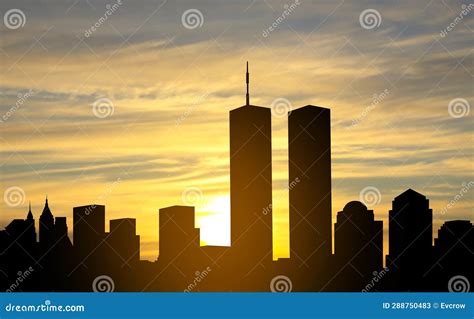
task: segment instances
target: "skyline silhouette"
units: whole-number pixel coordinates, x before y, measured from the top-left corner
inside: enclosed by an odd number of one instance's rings
[[[439,235],[433,245],[425,239],[418,240],[429,232],[416,233],[416,226],[432,227],[427,219],[427,225],[416,221],[421,211],[414,209],[420,204],[430,213],[428,198],[410,188],[394,199],[394,206],[391,214],[403,206],[413,213],[402,225],[398,214],[392,218],[400,223],[389,236],[390,243],[403,247],[386,256],[388,265],[382,267],[382,222],[374,220],[373,211],[357,200],[350,202],[337,215],[335,239],[335,251],[325,262],[311,267],[297,259],[286,258],[273,261],[263,258],[248,272],[248,265],[255,261],[252,254],[242,253],[245,247],[199,246],[199,229],[194,226],[194,207],[174,206],[160,209],[160,256],[154,263],[139,259],[139,235],[135,235],[135,220],[130,218],[110,220],[110,232],[105,232],[105,206],[95,204],[74,208],[76,219],[73,226],[76,244],[72,245],[67,235],[66,217],[56,217],[53,225],[48,228],[40,224],[45,242],[36,241],[34,217],[30,209],[25,219],[14,219],[0,234],[0,272],[2,276],[0,288],[6,291],[90,291],[95,279],[105,276],[112,282],[113,291],[187,291],[279,291],[272,285],[272,279],[282,277],[285,292],[292,291],[455,291],[450,285],[450,279],[461,276],[462,284],[469,286],[473,279],[472,267],[473,263],[474,225],[468,220],[447,221],[438,231]],[[49,221],[52,214],[46,199],[41,219]],[[7,280],[26,275],[19,284]],[[84,225],[89,228],[87,237],[81,237]],[[195,275],[194,285],[188,275]],[[418,235],[415,240],[408,241],[414,234]],[[251,251],[254,247],[250,245],[247,249]]]
[[[272,260],[272,168],[271,109],[250,104],[248,64],[246,80],[247,86],[246,105],[233,110],[229,113],[230,135],[231,246],[200,246],[200,229],[195,227],[195,207],[178,205],[159,209],[159,256],[155,263],[140,260],[140,236],[136,234],[136,220],[132,218],[110,219],[110,232],[105,231],[105,205],[92,204],[73,208],[73,242],[69,241],[66,217],[53,217],[47,197],[39,221],[39,241],[36,242],[35,219],[30,207],[25,220],[15,219],[0,234],[0,289],[22,291],[275,291],[455,291],[452,279],[461,280],[468,291],[473,280],[473,224],[467,220],[447,221],[439,230],[440,235],[432,246],[432,210],[426,197],[410,188],[394,198],[389,215],[389,253],[383,268],[383,223],[374,219],[374,212],[358,201],[350,201],[337,215],[334,238],[335,248],[332,254],[331,193],[331,148],[330,109],[308,105],[288,113],[289,139],[289,199],[290,257]],[[8,282],[23,273],[22,269],[28,269],[28,278],[22,278],[21,285]]]
[[[387,215],[392,197],[411,187],[429,196],[433,212],[434,231],[448,219],[469,219],[474,201],[471,186],[466,194],[460,191],[472,180],[471,165],[474,148],[469,142],[472,137],[471,43],[463,35],[469,31],[464,20],[447,34],[439,35],[462,8],[456,1],[420,3],[405,1],[403,7],[385,1],[375,6],[353,3],[301,2],[274,31],[267,30],[288,3],[277,1],[271,8],[264,2],[235,1],[233,9],[201,2],[198,8],[202,14],[202,27],[187,29],[180,21],[188,6],[139,0],[125,3],[96,31],[84,34],[107,8],[101,2],[46,4],[47,10],[40,4],[6,0],[1,3],[5,13],[15,8],[24,12],[25,24],[11,30],[2,23],[2,101],[0,115],[2,195],[12,194],[11,201],[0,201],[0,229],[25,213],[30,199],[38,222],[46,194],[50,194],[50,206],[55,213],[67,217],[71,227],[72,207],[96,202],[107,206],[109,218],[135,217],[141,238],[141,258],[153,261],[156,257],[158,219],[154,218],[158,208],[178,204],[196,206],[196,224],[201,227],[201,239],[204,244],[230,245],[228,143],[228,111],[245,103],[245,61],[251,60],[251,104],[270,107],[272,111],[273,218],[275,222],[274,258],[289,257],[288,210],[288,162],[286,112],[275,112],[281,104],[288,111],[310,103],[331,108],[333,174],[332,178],[333,224],[337,213],[365,187],[374,185],[382,196],[374,203],[365,202],[389,231]],[[360,25],[359,16],[369,8],[379,10],[381,24],[369,30]],[[187,188],[199,189],[202,196],[194,201],[181,200]],[[388,241],[384,241],[384,252],[388,252]]]

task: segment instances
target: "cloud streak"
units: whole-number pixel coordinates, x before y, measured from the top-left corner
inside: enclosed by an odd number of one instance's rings
[[[206,199],[197,205],[198,221],[215,217],[220,228],[226,228],[225,207],[220,211],[209,211],[216,199],[229,196],[228,152],[228,111],[244,104],[244,62],[250,60],[252,104],[270,106],[276,98],[287,98],[294,108],[309,104],[330,107],[332,112],[333,216],[350,200],[357,199],[360,190],[367,186],[377,186],[382,192],[382,201],[375,209],[376,215],[385,220],[393,197],[411,186],[429,196],[434,211],[440,211],[458,191],[462,182],[473,180],[472,167],[473,146],[472,113],[460,118],[451,117],[447,108],[452,99],[461,98],[473,104],[472,81],[473,74],[471,33],[474,26],[472,17],[467,17],[443,38],[439,34],[462,9],[459,1],[390,2],[386,1],[356,3],[300,0],[300,4],[266,37],[262,35],[292,2],[277,1],[267,2],[235,1],[226,4],[204,1],[144,1],[124,2],[89,38],[83,35],[106,11],[104,1],[39,3],[26,1],[2,1],[2,12],[12,8],[24,10],[26,25],[15,30],[1,29],[0,71],[2,75],[0,115],[7,113],[18,99],[18,94],[32,90],[36,92],[0,124],[0,185],[3,190],[15,184],[25,189],[27,197],[33,201],[37,219],[44,194],[49,193],[55,214],[71,217],[72,206],[93,202],[107,185],[120,177],[122,182],[102,203],[107,205],[107,218],[130,216],[138,218],[138,231],[144,239],[143,255],[150,259],[156,258],[157,209],[180,203],[182,191],[188,187],[200,187]],[[287,200],[287,123],[285,118],[273,118],[273,168],[275,208],[275,256],[286,256],[288,247]],[[435,217],[437,225],[447,218],[471,218],[473,197],[470,193],[446,215]],[[377,10],[381,17],[380,27],[368,30],[360,26],[359,14],[368,8]],[[182,25],[181,16],[188,9],[200,9],[204,19],[201,28],[187,29]],[[95,117],[91,106],[100,98],[108,98],[113,104],[113,114],[105,118]],[[0,226],[24,214],[25,207],[11,208],[1,202]],[[374,97],[386,90],[390,93],[374,106]],[[204,225],[206,233],[213,230]]]

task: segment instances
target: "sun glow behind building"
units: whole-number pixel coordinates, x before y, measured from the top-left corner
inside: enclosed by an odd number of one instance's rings
[[[125,3],[89,38],[78,39],[105,9],[102,5],[92,8],[85,3],[58,3],[46,10],[38,3],[23,7],[16,1],[3,1],[2,7],[21,7],[27,20],[23,27],[15,30],[2,29],[1,64],[2,80],[0,177],[2,193],[14,185],[22,188],[25,196],[18,206],[10,206],[0,200],[0,227],[5,226],[13,218],[24,215],[30,199],[35,216],[43,209],[44,195],[49,194],[51,209],[72,221],[72,207],[95,202],[105,205],[109,219],[131,216],[137,220],[137,231],[141,236],[143,258],[154,260],[157,255],[156,213],[159,208],[183,202],[183,192],[192,186],[202,190],[202,198],[196,203],[196,224],[202,228],[203,244],[230,245],[229,158],[228,111],[241,104],[244,90],[241,67],[247,59],[252,61],[252,103],[270,107],[277,98],[287,98],[292,109],[310,103],[331,106],[333,194],[332,221],[349,200],[359,200],[361,190],[368,186],[376,187],[382,196],[369,206],[387,230],[387,213],[394,197],[408,187],[422,189],[430,198],[436,230],[444,220],[469,217],[472,213],[472,189],[447,209],[448,205],[472,178],[472,114],[453,118],[447,110],[451,100],[462,98],[472,103],[469,31],[470,20],[466,20],[441,40],[438,35],[452,20],[443,3],[427,2],[424,11],[416,10],[414,2],[397,6],[384,2],[377,5],[383,20],[378,29],[366,30],[359,25],[360,8],[353,3],[302,3],[271,33],[263,37],[260,30],[267,30],[286,3],[274,2],[272,11],[265,3],[234,2],[233,7],[202,4],[204,20],[201,28],[187,29],[181,24],[181,15],[187,8],[167,3],[159,9],[150,1]],[[272,117],[272,138],[274,257],[288,256],[288,142],[287,115]],[[93,114],[93,104],[108,98],[113,113],[101,119]],[[9,112],[30,89],[28,96],[14,112]],[[452,13],[461,9],[457,4],[448,3]],[[374,100],[387,90],[389,94]]]

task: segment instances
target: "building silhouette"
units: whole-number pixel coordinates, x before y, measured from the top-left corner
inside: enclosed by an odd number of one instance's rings
[[[288,117],[289,139],[288,147],[289,153],[289,183],[300,180],[295,186],[289,188],[290,234],[290,256],[299,256],[312,266],[316,266],[331,255],[332,247],[331,202],[331,160],[330,109],[309,105],[291,112]]]
[[[282,267],[287,273],[300,274],[292,277],[294,290],[308,291],[321,289],[325,284],[332,259],[331,184],[331,153],[330,130],[330,109],[308,105],[289,112],[288,119],[289,186],[289,216],[290,260],[281,260]],[[312,270],[309,279],[303,270]]]
[[[124,218],[120,219],[110,220],[110,232],[106,236],[108,245],[114,253],[110,253],[112,263],[121,267],[128,267],[130,268],[140,260],[140,236],[136,234],[136,220],[131,218]]]
[[[36,237],[37,237],[35,225],[35,220],[33,214],[31,210],[31,203],[29,203],[29,210],[27,214],[26,223],[25,228],[27,229],[24,230],[28,247],[30,247],[30,249],[33,249],[36,244]]]
[[[74,246],[76,251],[77,257],[83,261],[100,256],[100,250],[99,248],[102,244],[105,238],[105,206],[93,204],[73,208],[73,221],[74,225],[73,234],[73,238]]]
[[[246,105],[230,111],[230,190],[231,212],[231,244],[232,250],[230,254],[236,256],[234,265],[238,265],[240,270],[245,274],[254,269],[256,265],[271,263],[273,257],[272,250],[272,164],[271,129],[271,109],[250,104],[248,89],[249,76],[247,66],[247,86]],[[250,277],[248,280],[239,282],[243,287],[247,284],[251,287],[254,283]]]
[[[140,260],[140,237],[137,233],[135,218],[123,218],[110,220],[109,232],[105,232],[105,206],[95,204],[73,208],[73,243],[69,239],[67,217],[53,217],[47,198],[39,221],[39,242],[36,237],[35,219],[30,206],[25,219],[15,219],[0,231],[0,289],[11,291],[102,291],[97,279],[106,279],[108,291],[309,291],[449,291],[452,278],[461,278],[474,285],[473,268],[474,235],[472,222],[465,220],[446,221],[438,232],[438,238],[432,243],[432,211],[425,196],[411,189],[395,197],[389,215],[389,251],[384,269],[382,252],[383,232],[382,221],[374,220],[374,212],[358,201],[349,202],[337,215],[335,227],[335,251],[332,255],[330,109],[309,105],[292,111],[288,116],[289,140],[289,211],[290,257],[272,261],[272,175],[271,112],[269,108],[250,104],[248,64],[246,79],[246,105],[230,111],[230,183],[231,205],[231,247],[200,246],[200,230],[195,224],[195,208],[188,206],[172,206],[159,209],[159,256],[155,262]],[[22,282],[13,282],[21,271]]]
[[[439,260],[436,262],[442,264],[446,263],[458,266],[467,265],[465,266],[472,265],[472,261],[474,249],[474,225],[468,220],[454,220],[445,222],[439,230],[438,232],[438,236],[435,240],[434,248],[435,250],[435,255]]]
[[[17,286],[11,281],[12,276],[18,276],[18,272],[26,270],[33,265],[37,268],[40,268],[35,264],[37,256],[37,246],[35,228],[33,216],[30,205],[26,220],[20,219],[15,219],[8,224],[4,230],[0,231],[0,289],[19,292],[24,291],[35,291],[36,282],[32,281],[28,282],[21,286]]]
[[[471,284],[474,283],[474,274],[473,270],[474,262],[474,226],[469,220],[454,220],[445,222],[438,231],[438,238],[435,239],[434,248],[434,258],[432,265],[424,275],[429,279],[429,282],[434,284],[433,290],[441,290],[448,286],[449,280],[455,276],[464,276]]]
[[[387,257],[387,266],[390,270],[393,280],[404,290],[416,291],[423,289],[425,279],[423,276],[427,270],[432,257],[432,211],[429,207],[429,200],[423,195],[411,189],[409,189],[393,199],[392,208],[389,213],[389,254]]]
[[[44,207],[41,215],[39,219],[39,241],[42,248],[47,250],[54,242],[55,237],[54,222],[54,218],[48,204],[48,199],[46,198]]]
[[[168,261],[178,257],[177,254],[185,254],[187,250],[192,250],[200,246],[200,238],[199,229],[195,227],[195,216],[194,207],[188,206],[170,206],[172,207],[162,208],[159,211],[159,258]]]
[[[55,245],[57,245],[59,250],[68,251],[72,249],[72,244],[69,238],[68,233],[67,218],[65,217],[56,217],[55,220],[55,224],[54,228],[55,234],[54,236],[55,240]]]
[[[184,291],[190,278],[198,268],[198,259],[200,248],[200,234],[199,229],[195,227],[195,214],[194,207],[186,206],[172,206],[159,209],[159,255],[157,261],[158,266],[161,270],[154,284],[157,290],[174,291]]]
[[[344,209],[337,214],[337,221],[335,225],[335,262],[338,272],[333,284],[334,290],[341,291],[361,291],[383,266],[383,221],[374,221],[374,215],[373,210],[368,210],[366,206],[358,201],[352,201],[345,205]]]
[[[34,253],[37,245],[36,242],[36,235],[33,215],[31,211],[31,205],[30,207],[25,220],[21,219],[15,219],[8,224],[3,231],[0,232],[2,238],[4,242],[10,242],[10,252],[13,252],[13,255],[18,256],[24,251],[28,255],[32,256]],[[24,256],[24,259],[31,262],[31,258],[28,258],[28,256]],[[3,251],[8,247],[4,247]]]

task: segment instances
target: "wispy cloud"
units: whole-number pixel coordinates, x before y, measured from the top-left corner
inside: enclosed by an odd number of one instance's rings
[[[472,179],[472,112],[460,117],[451,116],[447,107],[453,99],[461,98],[473,105],[472,80],[473,74],[471,33],[474,26],[471,16],[466,18],[443,38],[439,34],[461,10],[461,1],[369,1],[361,3],[300,0],[300,4],[266,37],[261,34],[281,16],[290,1],[255,2],[249,1],[216,2],[200,1],[126,1],[88,38],[83,34],[105,13],[107,1],[54,1],[46,3],[7,0],[1,2],[2,13],[14,7],[22,10],[26,18],[24,26],[14,30],[2,26],[0,48],[2,78],[0,116],[9,112],[8,118],[0,124],[0,173],[2,190],[15,185],[23,188],[38,213],[45,193],[50,195],[55,214],[71,216],[72,206],[93,202],[108,184],[121,177],[122,182],[102,202],[107,205],[107,217],[130,216],[138,218],[138,231],[144,239],[147,258],[154,259],[158,208],[180,203],[182,190],[195,185],[204,191],[205,199],[197,205],[198,217],[218,215],[208,209],[216,198],[228,195],[228,111],[244,103],[244,61],[250,61],[252,103],[268,106],[277,98],[285,98],[295,107],[312,104],[330,107],[332,111],[333,198],[334,216],[347,201],[357,199],[362,188],[372,185],[381,189],[382,201],[375,209],[378,218],[385,218],[393,197],[406,188],[413,187],[427,195],[435,211],[440,211],[458,191],[461,183]],[[285,118],[273,118],[273,168],[275,207],[276,255],[285,255],[288,244],[286,221],[288,202],[283,185],[287,182],[287,123]],[[446,215],[436,217],[436,224],[447,218],[471,218],[473,198],[471,192]],[[185,10],[199,9],[203,17],[202,26],[194,29],[184,28],[181,17]],[[366,9],[378,10],[381,18],[380,25],[368,30],[361,26],[359,16]],[[113,114],[99,119],[93,112],[94,102],[105,97],[113,104]],[[0,225],[24,213],[24,207],[11,208],[0,202]],[[36,93],[12,110],[20,94],[31,90]],[[374,105],[374,97],[387,90],[389,94]]]

